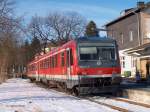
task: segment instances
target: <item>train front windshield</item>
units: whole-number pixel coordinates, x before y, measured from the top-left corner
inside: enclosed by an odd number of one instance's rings
[[[85,67],[114,67],[119,65],[117,55],[117,50],[115,46],[115,44],[104,45],[100,46],[102,45],[95,45],[88,43],[90,44],[82,45],[84,44],[80,45],[79,44],[78,50],[79,56],[78,54],[79,58],[79,66],[87,68]]]
[[[80,54],[80,60],[84,60],[86,61],[90,60],[88,61],[92,60],[90,61],[95,60],[106,60],[111,61],[112,60],[116,60],[116,56],[115,49],[114,47],[81,47],[79,48]]]

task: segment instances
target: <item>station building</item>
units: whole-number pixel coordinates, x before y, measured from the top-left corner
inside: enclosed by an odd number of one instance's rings
[[[137,70],[140,71],[141,77],[146,78],[146,63],[149,63],[150,61],[150,2],[146,3],[142,2],[137,2],[137,6],[133,8],[127,9],[121,12],[121,13],[120,17],[116,18],[117,19],[111,21],[106,24],[105,25],[105,26],[107,30],[107,36],[117,40],[119,47],[120,60],[122,69],[122,74],[126,73],[124,72],[129,72],[131,73],[131,77],[134,77]]]

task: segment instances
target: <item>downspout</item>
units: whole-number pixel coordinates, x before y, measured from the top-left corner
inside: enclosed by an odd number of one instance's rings
[[[140,16],[139,18],[140,12],[139,13],[139,14],[135,12],[132,12],[136,15],[137,21],[138,33],[138,46],[142,45],[141,44],[140,35]]]
[[[138,29],[138,35],[139,47],[141,44],[141,40],[143,39],[140,39],[140,16],[139,18],[140,13],[140,11],[138,15],[138,13],[135,13],[137,17],[137,21]]]
[[[142,45],[141,44],[142,39],[140,39],[140,19],[139,15],[140,17],[140,13],[141,12],[137,13],[134,12],[137,18],[137,22],[138,32],[138,41],[139,45],[138,46]],[[136,73],[141,69],[141,65],[138,63],[140,63],[140,59],[138,58],[136,58]],[[139,65],[139,66],[138,67],[138,65]]]

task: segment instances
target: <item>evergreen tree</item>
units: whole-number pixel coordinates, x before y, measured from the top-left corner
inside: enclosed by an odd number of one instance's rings
[[[86,27],[85,36],[89,37],[98,36],[99,36],[99,31],[98,33],[97,27],[94,21],[90,21]]]
[[[41,52],[41,47],[40,40],[36,37],[35,36],[31,42],[30,48],[31,58],[32,60],[36,54]]]
[[[24,46],[24,47],[23,49],[25,58],[24,61],[26,65],[30,59],[29,60],[30,56],[30,46],[28,40],[26,40]]]

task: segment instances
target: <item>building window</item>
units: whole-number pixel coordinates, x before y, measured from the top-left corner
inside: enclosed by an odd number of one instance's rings
[[[112,37],[113,39],[117,39],[117,35],[118,36],[116,31],[113,30],[112,33]]]
[[[110,30],[110,34],[111,38],[114,38],[113,32],[114,31]]]
[[[132,67],[136,67],[136,59],[132,57],[131,58]]]
[[[150,27],[150,18],[145,18],[145,38],[150,38],[150,29],[149,31]]]
[[[130,31],[129,33],[130,41],[133,41],[133,31]]]
[[[121,41],[122,45],[124,42],[124,37],[123,33],[120,33]]]
[[[120,58],[121,63],[121,67],[124,68],[125,68],[125,58],[126,57],[122,56]]]
[[[122,67],[125,68],[125,63],[126,62],[122,61]]]

